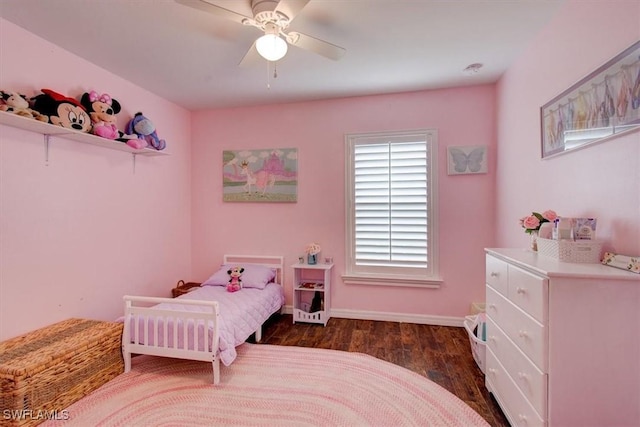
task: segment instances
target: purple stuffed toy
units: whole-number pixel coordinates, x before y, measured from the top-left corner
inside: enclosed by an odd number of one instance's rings
[[[157,150],[163,150],[166,146],[165,140],[161,139],[157,136],[154,124],[140,112],[135,114],[134,118],[129,121],[126,128],[126,133],[130,135],[137,135],[139,139],[144,139],[150,146]]]

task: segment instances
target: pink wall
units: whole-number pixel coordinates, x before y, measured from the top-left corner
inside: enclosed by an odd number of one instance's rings
[[[294,264],[308,242],[317,241],[323,248],[322,255],[334,256],[335,267],[332,308],[347,311],[411,314],[429,316],[462,316],[468,313],[471,301],[484,301],[484,265],[483,248],[493,244],[494,170],[495,136],[494,85],[443,90],[340,99],[302,103],[204,111],[193,113],[193,207],[192,211],[193,279],[207,279],[224,253],[251,252],[258,254],[283,254],[288,265]],[[445,284],[439,289],[344,285],[339,277],[344,271],[345,214],[344,197],[344,133],[413,129],[434,127],[439,133],[439,198],[441,274]],[[297,146],[299,157],[298,203],[292,204],[223,203],[221,189],[222,150],[230,149],[280,148]],[[446,146],[471,145],[488,145],[490,172],[484,175],[448,176],[446,170]],[[291,303],[291,289],[287,286],[287,304]],[[289,268],[287,285],[293,274]]]
[[[518,218],[534,210],[554,209],[561,215],[598,217],[597,237],[607,242],[606,248],[616,252],[631,255],[640,255],[640,132],[636,131],[583,149],[545,160],[540,160],[540,137],[539,108],[576,82],[640,39],[640,2],[619,0],[606,2],[573,0],[566,3],[547,27],[502,78],[498,85],[497,95],[498,113],[497,210],[497,242],[499,246],[524,246],[528,240],[518,225]]]
[[[120,101],[125,110],[119,114],[121,128],[136,111],[142,111],[156,123],[159,135],[167,140],[170,156],[153,158],[137,157],[134,175],[131,155],[58,138],[52,138],[49,165],[45,164],[43,136],[0,124],[0,340],[70,317],[83,317],[112,320],[121,315],[123,294],[169,295],[169,291],[178,279],[187,277],[191,268],[190,216],[191,194],[190,169],[190,113],[37,37],[0,18],[0,89],[22,91],[30,95],[45,87],[76,97],[89,90],[107,92]]]
[[[139,109],[154,120],[172,156],[138,159],[134,175],[130,155],[54,138],[48,167],[44,164],[43,136],[0,125],[0,340],[74,315],[108,320],[120,315],[122,294],[166,295],[177,279],[205,279],[225,253],[283,254],[288,265],[295,262],[307,242],[318,241],[337,263],[332,305],[343,312],[353,311],[370,317],[378,313],[457,317],[467,314],[470,302],[484,300],[484,246],[526,246],[527,240],[516,220],[530,211],[552,208],[565,215],[598,216],[600,237],[621,253],[640,254],[640,136],[637,132],[542,162],[539,157],[539,107],[640,37],[640,3],[633,1],[569,1],[496,86],[488,86],[190,113],[7,22],[0,19],[0,87],[33,93],[44,86],[73,96],[92,89],[110,93],[126,107],[120,115],[121,126]],[[415,128],[438,128],[439,134],[441,271],[445,281],[440,290],[343,285],[338,276],[344,269],[344,133]],[[289,147],[299,147],[299,201],[295,204],[234,204],[221,202],[221,153],[223,149]],[[487,144],[491,156],[488,175],[446,176],[446,146]]]

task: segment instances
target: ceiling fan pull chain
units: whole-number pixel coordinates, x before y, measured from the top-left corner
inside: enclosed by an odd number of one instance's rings
[[[271,65],[272,61],[267,61],[267,89],[270,89],[271,86],[270,83],[271,76],[270,71],[270,63]],[[277,78],[277,62],[273,62],[274,66],[273,79]]]
[[[269,91],[270,87],[270,61],[266,61],[267,63],[267,88]]]

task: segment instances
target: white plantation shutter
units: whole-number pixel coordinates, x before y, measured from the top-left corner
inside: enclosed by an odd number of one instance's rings
[[[358,264],[411,266],[427,266],[427,174],[426,141],[419,142],[374,144],[362,144],[355,147],[354,163],[355,169],[354,181],[355,209],[355,238],[356,260]]]
[[[431,155],[435,141],[435,131],[421,131],[417,132],[347,135],[347,219],[348,237],[347,274],[387,276],[408,276],[426,279],[435,274],[435,253],[432,249],[435,240],[433,232],[435,216],[431,213],[434,194],[431,189],[435,187],[433,170],[435,161]]]

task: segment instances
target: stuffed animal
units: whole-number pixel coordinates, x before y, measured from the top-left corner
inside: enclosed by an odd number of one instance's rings
[[[42,89],[43,93],[32,98],[33,102],[33,109],[41,114],[48,117],[48,123],[82,132],[90,132],[92,126],[90,117],[82,105],[76,99],[65,96],[49,89]]]
[[[120,135],[116,123],[116,119],[115,114],[121,111],[121,106],[117,100],[113,99],[107,94],[99,94],[94,91],[83,94],[80,101],[82,105],[89,114],[92,124],[92,133],[107,139],[117,139]]]
[[[140,139],[137,135],[127,135],[118,130],[116,116],[121,110],[121,105],[116,99],[112,98],[107,94],[99,94],[95,91],[83,93],[80,101],[91,117],[93,134],[108,139],[118,140],[126,143],[133,148],[138,149],[145,148],[148,144],[144,139]]]
[[[126,134],[131,135],[136,135],[140,138],[144,139],[149,145],[157,150],[163,150],[166,146],[166,142],[157,136],[154,124],[140,112],[135,114],[134,118],[129,121],[125,130]]]
[[[0,111],[3,111],[21,116],[34,119],[45,122],[47,122],[48,118],[29,107],[29,102],[26,96],[16,92],[0,90]]]
[[[226,289],[229,292],[234,292],[238,291],[242,289],[242,285],[241,276],[244,271],[244,267],[233,267],[226,272],[230,275],[230,279]]]

